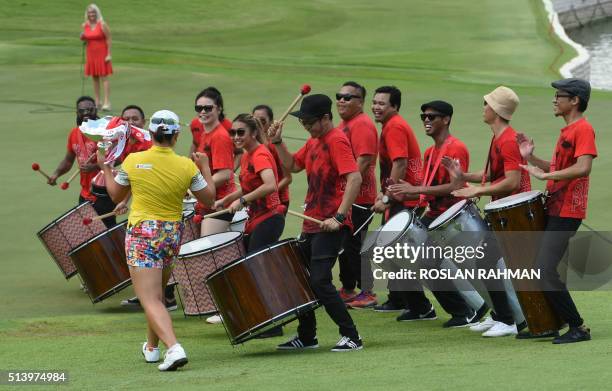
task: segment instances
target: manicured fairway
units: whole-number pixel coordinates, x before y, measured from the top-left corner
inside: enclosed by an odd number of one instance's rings
[[[35,161],[50,173],[65,154],[66,136],[74,124],[74,102],[81,93],[81,46],[78,37],[86,3],[76,1],[0,0],[0,113],[2,119],[1,222],[0,369],[59,369],[70,371],[70,389],[149,389],[165,386],[177,389],[527,389],[609,389],[612,348],[612,295],[608,291],[575,293],[578,306],[593,332],[593,342],[556,347],[548,343],[507,339],[486,340],[466,330],[442,330],[441,323],[449,317],[439,308],[437,321],[402,325],[391,316],[365,311],[352,311],[365,344],[365,350],[344,355],[327,352],[338,339],[337,331],[322,309],[318,311],[320,349],[302,354],[277,353],[273,347],[285,339],[257,340],[232,349],[222,327],[209,325],[199,318],[184,318],[180,310],[172,314],[177,333],[191,361],[180,373],[162,374],[142,361],[139,349],[145,337],[144,314],[119,307],[119,300],[133,295],[130,288],[94,307],[78,288],[77,278],[66,282],[36,237],[36,232],[76,203],[77,183],[67,191],[49,187],[29,166]],[[366,84],[369,100],[375,87],[392,83],[404,92],[401,112],[416,131],[422,150],[430,144],[418,119],[420,103],[441,98],[455,105],[452,130],[470,148],[472,169],[483,166],[491,132],[482,121],[482,96],[501,83],[514,88],[522,100],[512,125],[535,138],[537,154],[549,157],[563,120],[552,117],[550,82],[560,77],[548,69],[560,48],[550,36],[543,8],[538,0],[424,1],[246,1],[99,1],[99,5],[113,33],[112,105],[115,111],[128,104],[140,104],[148,114],[162,108],[172,109],[187,124],[193,116],[193,98],[204,86],[215,85],[222,91],[229,118],[260,103],[269,103],[280,116],[303,83],[311,83],[314,92],[332,95],[346,79]],[[593,165],[587,225],[603,231],[611,230],[610,179],[612,148],[609,114],[612,103],[612,93],[595,91],[587,113],[596,130],[599,155]],[[289,149],[298,150],[307,134],[292,118],[285,125]],[[304,197],[305,179],[300,173],[292,186],[292,208],[298,209]],[[296,236],[301,222],[289,216],[285,237]],[[187,125],[179,141],[178,151],[185,154],[191,140]],[[85,93],[92,94],[90,79],[85,81]],[[567,49],[561,61],[568,60],[572,53]],[[291,335],[296,326],[289,325],[285,333]]]

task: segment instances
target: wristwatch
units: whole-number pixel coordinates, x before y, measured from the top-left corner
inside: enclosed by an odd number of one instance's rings
[[[240,203],[244,206],[247,206],[247,202],[245,198],[244,197],[240,197],[239,199]]]
[[[346,218],[345,214],[339,213],[337,213],[334,217],[334,218],[338,223],[343,224],[345,222]]]
[[[389,196],[385,194],[386,195],[383,195],[381,200],[383,204],[388,205],[389,205],[391,201]]]

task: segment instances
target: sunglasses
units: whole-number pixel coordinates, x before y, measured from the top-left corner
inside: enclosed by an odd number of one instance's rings
[[[556,101],[557,100],[560,98],[571,98],[574,96],[570,94],[561,94],[557,93],[557,95],[556,93],[554,97]]]
[[[343,100],[347,102],[349,102],[354,98],[361,99],[361,96],[349,94],[344,94],[336,93],[336,100],[339,101]]]
[[[152,118],[150,121],[152,124],[157,125],[165,124],[166,125],[179,125],[179,123],[175,120],[171,118]]]
[[[90,107],[92,108],[85,108],[77,109],[77,112],[80,114],[84,114],[94,112],[96,111],[96,108],[94,107]]]
[[[228,132],[231,138],[233,138],[237,136],[240,137],[244,137],[246,133],[246,129],[242,128],[237,128],[239,129],[230,129]]]
[[[437,118],[441,118],[445,116],[442,114],[436,114],[428,113],[426,114],[424,113],[420,115],[421,120],[424,121],[426,120],[433,121]]]
[[[198,114],[199,113],[203,111],[206,113],[210,113],[214,108],[216,106],[212,105],[195,105],[195,110]]]

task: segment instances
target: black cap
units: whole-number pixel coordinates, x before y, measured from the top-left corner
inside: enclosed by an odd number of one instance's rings
[[[577,96],[585,103],[589,101],[590,97],[591,87],[589,82],[585,80],[581,79],[573,78],[569,78],[556,81],[551,83],[552,87],[557,89],[562,90],[572,95]]]
[[[304,98],[301,103],[300,109],[299,111],[291,112],[290,115],[294,116],[300,119],[305,118],[321,118],[323,115],[331,113],[331,109],[332,103],[331,99],[327,96],[322,94],[312,94],[314,95],[309,95]]]
[[[450,117],[452,117],[453,113],[453,106],[450,104],[444,101],[439,100],[435,100],[421,105],[421,111],[423,112],[427,109],[429,108],[434,110],[441,114],[446,115]]]

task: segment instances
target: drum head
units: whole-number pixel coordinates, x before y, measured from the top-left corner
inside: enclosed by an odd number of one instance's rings
[[[366,236],[362,243],[362,246],[360,252],[362,254],[367,252],[371,250],[375,245],[380,232],[382,230],[382,226],[375,229],[377,230],[367,232]]]
[[[410,211],[404,210],[393,216],[386,224],[381,227],[381,231],[376,239],[376,244],[379,246],[387,246],[397,241],[411,224],[412,223],[413,215]]]
[[[234,214],[232,221],[232,224],[244,221],[244,220],[248,219],[248,214],[246,210],[243,209],[238,211]]]
[[[449,208],[443,213],[434,220],[429,226],[429,230],[435,229],[441,225],[445,224],[448,221],[454,218],[463,208],[467,204],[467,200],[461,200],[453,205]]]
[[[242,236],[242,233],[229,231],[231,232],[226,232],[210,235],[182,244],[179,253],[179,257],[187,257],[212,250],[218,248],[235,241]]]
[[[542,195],[541,191],[535,190],[533,191],[525,192],[505,197],[487,204],[484,209],[485,212],[490,212],[501,209],[505,209],[531,201],[541,196]]]

